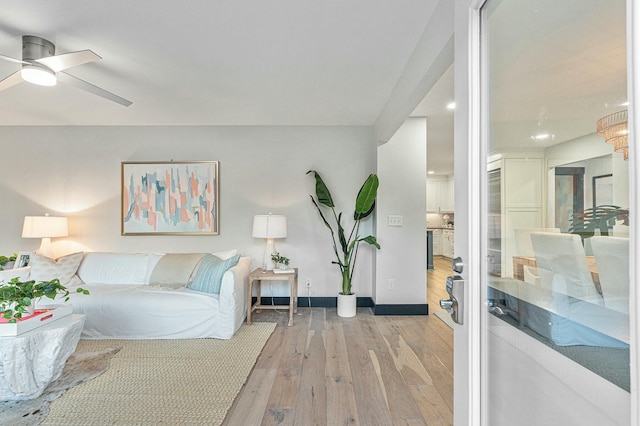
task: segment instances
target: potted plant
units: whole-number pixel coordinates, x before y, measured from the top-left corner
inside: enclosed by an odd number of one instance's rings
[[[44,297],[55,299],[57,295],[61,295],[66,303],[69,299],[69,292],[67,288],[61,284],[58,279],[54,279],[37,283],[33,280],[27,281],[21,281],[17,278],[14,278],[9,281],[0,285],[0,309],[2,317],[9,320],[8,323],[14,323],[25,314],[29,315],[33,313],[35,300]],[[79,287],[75,292],[88,295],[89,291]]]
[[[8,257],[3,255],[0,255],[0,270],[4,270],[5,268],[10,269],[15,261],[17,257],[17,253],[12,254],[14,255]]]
[[[276,268],[283,269],[288,269],[288,266],[290,262],[290,259],[286,257],[280,255],[279,252],[274,252],[276,253],[272,253],[271,258],[274,263]]]
[[[618,206],[610,205],[600,205],[593,208],[589,208],[573,213],[568,232],[580,235],[582,239],[589,238],[595,235],[597,229],[601,235],[608,236],[610,231],[617,221],[621,221],[623,225],[629,226],[629,209],[625,209]]]
[[[337,214],[331,194],[321,177],[316,171],[310,170],[307,174],[313,173],[316,183],[315,188],[316,196],[310,195],[311,199],[325,225],[330,230],[336,260],[331,262],[340,268],[342,279],[341,291],[338,296],[338,316],[354,316],[356,309],[356,297],[352,290],[352,281],[358,253],[359,243],[364,242],[380,249],[375,237],[371,235],[364,237],[359,236],[359,229],[361,221],[366,218],[373,212],[379,184],[377,175],[373,174],[369,175],[360,189],[356,199],[353,218],[354,222],[348,237],[342,224],[342,212]],[[332,213],[335,230],[323,213],[321,206],[328,208]]]

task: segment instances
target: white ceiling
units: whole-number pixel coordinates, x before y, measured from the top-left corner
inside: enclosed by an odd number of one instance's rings
[[[23,83],[0,92],[0,125],[372,125],[384,107],[435,7],[436,0],[371,1],[367,0],[234,0],[197,0],[186,2],[170,0],[140,1],[122,0],[100,1],[72,0],[49,1],[35,0],[2,0],[0,19],[0,54],[21,59],[21,36],[25,34],[41,36],[56,44],[56,54],[90,48],[103,58],[99,61],[71,68],[69,73],[132,101],[133,105],[126,108],[69,86],[45,88]],[[0,60],[0,79],[18,70],[20,65]]]
[[[490,151],[499,152],[520,150],[535,151],[596,132],[596,121],[605,115],[623,109],[626,96],[625,0],[537,0],[533,2],[511,1],[495,1],[490,3],[497,6],[489,15],[489,33],[487,39],[490,119],[489,134]],[[454,98],[453,69],[452,65],[411,115],[427,117],[427,168],[438,174],[451,174],[453,170],[453,113],[445,107]],[[550,139],[533,141],[532,136],[549,133]]]
[[[21,35],[38,35],[55,43],[59,53],[92,48],[103,60],[72,68],[67,72],[134,102],[127,108],[65,85],[45,88],[23,83],[0,92],[0,125],[373,125],[388,100],[435,7],[437,0],[370,1],[252,0],[142,1],[116,0],[105,2],[78,0],[3,0],[0,18],[0,54],[21,58]],[[624,0],[538,0],[534,2],[500,2],[491,16],[491,27],[501,32],[501,39],[490,38],[489,52],[498,52],[492,63],[491,139],[494,150],[539,149],[593,132],[596,119],[618,108],[626,93],[625,47]],[[438,174],[453,173],[453,113],[444,108],[453,98],[453,70],[451,66],[411,116],[428,116],[428,168]],[[0,60],[0,79],[16,71],[20,66]],[[554,135],[554,139],[532,146],[531,136],[544,131]]]

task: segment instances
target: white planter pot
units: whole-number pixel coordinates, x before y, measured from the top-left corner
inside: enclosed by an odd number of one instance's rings
[[[338,316],[343,317],[355,317],[356,313],[357,298],[355,293],[350,295],[344,295],[339,293],[337,297],[337,312]]]

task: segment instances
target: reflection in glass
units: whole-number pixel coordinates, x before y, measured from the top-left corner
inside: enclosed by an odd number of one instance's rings
[[[596,124],[600,118],[626,109],[625,0],[566,2],[547,1],[527,2],[489,0],[483,10],[485,75],[487,89],[483,99],[487,109],[488,181],[487,189],[486,237],[488,309],[493,315],[598,374],[623,389],[629,390],[629,244],[628,239],[629,173],[625,150],[606,144],[597,132]]]

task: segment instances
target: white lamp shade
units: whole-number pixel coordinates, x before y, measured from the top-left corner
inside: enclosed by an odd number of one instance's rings
[[[287,237],[287,220],[285,215],[254,215],[252,236],[256,238],[283,238]]]
[[[45,238],[64,237],[68,236],[68,221],[66,217],[40,216],[25,216],[22,234],[22,238]]]

